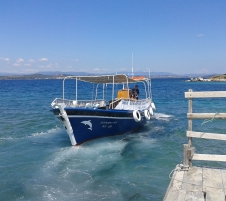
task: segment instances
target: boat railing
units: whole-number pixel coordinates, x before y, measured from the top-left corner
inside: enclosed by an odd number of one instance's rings
[[[140,100],[132,99],[120,99],[120,102],[119,100],[115,100],[115,101],[119,101],[117,105],[116,105],[114,109],[129,110],[143,110],[149,108],[151,105],[151,101],[148,97],[147,99]]]
[[[109,109],[131,110],[143,110],[149,108],[151,104],[151,100],[149,98],[141,100],[120,98],[122,99],[117,99],[109,103]],[[97,100],[73,100],[58,98],[57,98],[52,102],[51,106],[54,108],[58,106],[58,104],[63,103],[67,106],[65,107],[84,108],[96,108],[105,107],[106,105],[105,101],[103,99]]]
[[[61,103],[64,103],[66,106],[67,107],[84,108],[84,107],[88,108],[95,107],[105,107],[106,105],[105,101],[103,99],[95,100],[73,100],[57,98],[52,102],[51,106],[54,107]]]

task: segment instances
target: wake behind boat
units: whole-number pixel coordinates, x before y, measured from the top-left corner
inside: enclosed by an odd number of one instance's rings
[[[63,81],[63,98],[56,98],[51,104],[53,113],[63,124],[69,136],[72,145],[78,145],[90,140],[98,138],[123,134],[137,129],[142,126],[151,119],[151,115],[153,115],[153,109],[155,109],[155,105],[152,101],[151,90],[151,83],[149,78],[141,77],[133,77],[131,78],[123,74],[119,75],[88,76],[68,76]],[[95,94],[95,98],[91,98],[90,100],[83,100],[79,99],[79,95],[82,96],[82,94],[78,94],[79,85],[81,85],[81,82],[87,82],[92,84],[92,88],[96,87]],[[68,80],[75,79],[75,99],[65,99],[65,81]],[[139,99],[136,95],[130,88],[131,85],[135,85],[143,83],[144,89],[144,99]],[[110,100],[105,95],[106,88],[110,88],[111,92]],[[97,90],[102,92],[102,97],[97,100],[97,96],[101,94]],[[120,91],[116,89],[120,87]]]

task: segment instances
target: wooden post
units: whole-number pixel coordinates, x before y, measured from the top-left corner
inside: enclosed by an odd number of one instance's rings
[[[188,112],[191,113],[192,113],[192,98],[189,98],[188,103]],[[189,119],[188,122],[188,131],[192,131],[192,119]],[[189,137],[189,142],[188,143],[191,149],[192,145],[192,139],[193,138]],[[189,89],[189,92],[192,92],[192,89]]]
[[[183,144],[183,150],[184,148],[183,153],[183,166],[186,168],[190,167],[189,166],[189,160],[188,153],[189,145],[187,144]]]
[[[194,148],[196,147],[190,147],[188,150],[187,154],[188,158],[189,162],[188,160],[189,164],[189,167],[192,167],[192,159],[196,149]]]

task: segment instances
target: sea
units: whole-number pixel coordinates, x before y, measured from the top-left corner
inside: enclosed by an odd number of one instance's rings
[[[81,201],[143,201],[147,200],[160,201],[164,198],[173,171],[177,164],[183,163],[183,144],[189,143],[186,134],[188,127],[187,113],[188,109],[188,101],[183,94],[190,89],[194,91],[226,91],[226,82],[186,82],[186,78],[162,79],[151,79],[152,96],[156,109],[150,121],[142,128],[134,132],[114,137],[108,137],[87,142],[79,146],[71,146],[69,138],[64,128],[51,111],[51,102],[56,98],[62,98],[62,80],[58,79],[34,80],[0,80],[0,109],[1,113],[0,122],[0,200],[5,201],[18,200],[31,201],[68,201],[72,200]],[[222,98],[212,99],[193,99],[193,112],[211,112],[216,114],[220,112],[226,112],[226,100]],[[193,145],[198,153],[225,154],[225,141],[193,139]],[[226,127],[226,120],[217,120],[213,118],[208,120],[193,120],[193,131],[225,133]],[[225,163],[215,162],[199,162],[194,161],[193,165],[210,167],[225,168]],[[85,85],[80,88],[85,94],[88,89]],[[144,93],[144,89],[140,88],[140,94]],[[71,90],[76,90],[72,86]]]

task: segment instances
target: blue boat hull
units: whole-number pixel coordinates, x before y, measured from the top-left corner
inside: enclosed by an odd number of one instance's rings
[[[134,120],[133,115],[133,111],[127,110],[104,110],[100,109],[72,108],[65,108],[66,112],[72,128],[77,145],[85,142],[91,140],[98,138],[123,134],[137,129],[142,126],[146,123],[146,119],[143,113],[141,113],[141,120],[138,122]]]

